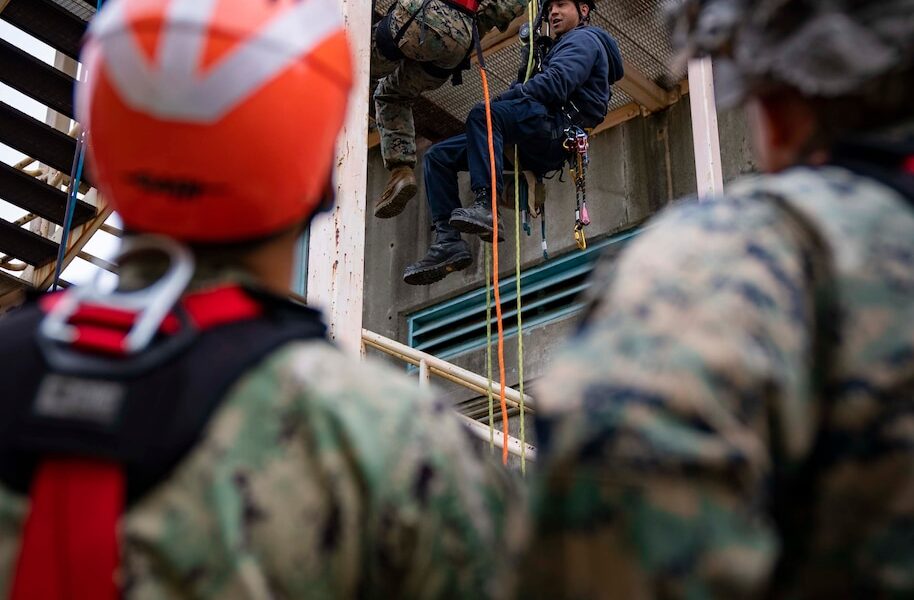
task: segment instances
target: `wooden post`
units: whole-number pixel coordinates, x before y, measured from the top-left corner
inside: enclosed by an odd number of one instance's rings
[[[695,154],[698,195],[700,199],[722,194],[723,190],[723,182],[717,112],[714,88],[712,63],[710,58],[690,61],[688,70],[693,136]]]
[[[360,352],[361,344],[364,269],[367,168],[368,104],[371,26],[371,14],[370,3],[360,0],[341,0],[341,7],[353,53],[355,72],[354,86],[347,119],[337,145],[337,165],[335,170],[336,192],[336,206],[333,212],[317,217],[311,227],[308,257],[308,274],[307,297],[309,304],[323,310],[330,327],[330,336],[341,347],[353,354]]]
[[[419,363],[419,384],[420,388],[424,389],[428,389],[431,385],[430,380],[430,373],[429,366],[426,360],[422,359]]]

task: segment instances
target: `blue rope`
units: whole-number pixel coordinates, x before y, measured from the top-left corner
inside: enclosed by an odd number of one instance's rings
[[[68,188],[68,196],[60,244],[58,250],[57,262],[55,268],[55,274],[51,291],[56,291],[58,288],[72,224],[81,180],[84,167],[85,153],[85,132],[82,132],[77,140],[77,147]]]

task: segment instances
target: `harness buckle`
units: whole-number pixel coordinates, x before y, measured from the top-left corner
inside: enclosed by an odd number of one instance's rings
[[[49,312],[39,327],[39,336],[47,341],[71,345],[79,338],[78,328],[71,324],[71,318],[85,306],[103,306],[114,311],[136,314],[135,319],[121,345],[122,354],[129,356],[140,352],[148,346],[166,318],[182,296],[194,273],[194,259],[190,251],[182,245],[168,238],[149,235],[126,240],[117,261],[121,261],[126,256],[142,252],[158,252],[166,254],[170,260],[170,267],[162,277],[149,287],[133,292],[106,292],[101,289],[100,273],[86,285],[76,287],[63,293],[60,299]]]

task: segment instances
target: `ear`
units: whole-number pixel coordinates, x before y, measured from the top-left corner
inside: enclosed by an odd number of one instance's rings
[[[749,115],[754,131],[756,150],[763,169],[773,173],[803,162],[808,162],[811,157],[807,156],[811,140],[816,131],[816,115],[811,105],[797,94],[787,90],[780,90],[779,92],[760,96],[752,100],[749,105]]]
[[[581,17],[581,21],[586,21],[589,17],[590,10],[590,6],[586,4],[579,4],[579,10]]]

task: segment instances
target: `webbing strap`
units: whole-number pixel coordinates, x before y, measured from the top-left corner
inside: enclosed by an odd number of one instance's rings
[[[124,510],[127,494],[125,466],[121,461],[104,458],[58,458],[65,452],[48,452],[40,458],[29,487],[30,509],[23,533],[11,596],[12,600],[116,600],[119,596],[117,573],[119,567],[118,522]],[[124,357],[124,340],[137,315],[121,308],[97,304],[79,306],[68,322],[77,332],[72,345],[78,350]],[[201,332],[226,324],[250,322],[263,314],[263,306],[236,284],[187,295],[182,299],[182,305],[194,327]],[[160,333],[166,336],[176,333],[181,324],[173,314],[161,324]],[[47,311],[63,300],[63,294],[52,294],[41,299],[42,307]],[[254,340],[248,345],[256,348],[261,340]],[[193,427],[194,419],[186,419]]]
[[[40,466],[33,481],[29,515],[26,522],[10,600],[117,600],[119,593],[116,579],[119,562],[119,549],[116,528],[123,509],[125,488],[123,472],[118,465],[96,461],[72,459],[49,459]]]

